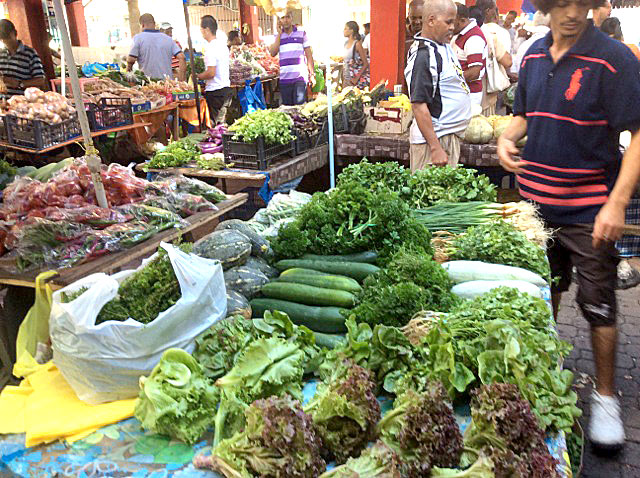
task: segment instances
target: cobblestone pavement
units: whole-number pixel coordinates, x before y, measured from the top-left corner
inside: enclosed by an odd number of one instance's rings
[[[618,292],[619,316],[619,341],[616,372],[616,385],[619,391],[627,438],[625,449],[615,456],[598,456],[585,438],[584,466],[581,478],[640,478],[640,368],[638,362],[640,358],[640,286],[627,290]],[[558,327],[561,337],[574,345],[574,349],[565,362],[565,367],[574,371],[576,375],[577,388],[580,398],[579,405],[584,414],[580,421],[586,435],[589,415],[589,398],[593,388],[594,366],[588,324],[583,318],[575,302],[575,294],[576,290],[574,285],[568,293],[564,294],[558,320]]]

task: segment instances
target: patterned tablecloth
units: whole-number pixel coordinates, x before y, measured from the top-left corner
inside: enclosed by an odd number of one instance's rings
[[[374,158],[387,158],[402,161],[408,163],[410,158],[410,150],[409,135],[406,133],[402,135],[386,135],[382,134],[376,135],[367,134],[359,135],[349,135],[343,134],[335,135],[336,155],[341,156],[346,156]],[[485,144],[470,144],[462,142],[460,163],[468,166],[483,167],[499,167],[497,152],[497,147],[495,143]]]

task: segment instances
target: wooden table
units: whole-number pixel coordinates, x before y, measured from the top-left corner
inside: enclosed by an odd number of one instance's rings
[[[217,204],[218,210],[198,213],[186,219],[189,225],[184,228],[166,230],[139,244],[129,249],[104,256],[88,262],[67,268],[59,269],[57,275],[49,281],[53,289],[59,289],[93,273],[102,272],[108,274],[112,274],[135,262],[140,261],[155,252],[161,242],[171,242],[179,238],[184,238],[190,241],[195,241],[213,231],[222,216],[245,203],[249,197],[245,192],[230,197],[226,200]],[[0,284],[33,288],[35,287],[35,279],[42,270],[20,273],[0,268]]]
[[[400,135],[382,134],[375,135],[371,134],[356,135],[344,134],[335,135],[336,156],[394,159],[408,165],[410,160],[410,148],[409,133]],[[500,167],[496,143],[482,144],[469,144],[461,141],[460,164],[467,166],[486,168]]]
[[[289,181],[319,169],[328,163],[328,145],[322,145],[293,158],[286,158],[275,161],[267,171],[263,171],[231,168],[219,171],[206,170],[195,167],[190,167],[163,169],[151,169],[147,171],[155,173],[166,172],[201,178],[212,178],[220,180],[223,191],[228,192],[227,181],[240,181],[248,183],[248,187],[261,187],[268,174],[269,178],[269,186],[272,190]],[[135,168],[139,171],[144,171],[144,164],[138,164]]]
[[[174,102],[150,111],[137,113],[133,115],[134,120],[134,124],[145,124],[145,128],[136,130],[132,135],[136,144],[145,144],[160,128],[164,127],[167,118],[172,112],[175,119],[173,126],[172,135],[175,140],[179,139],[179,120],[178,122],[180,102]]]
[[[60,148],[76,143],[82,142],[82,136],[78,136],[76,137],[61,143],[56,144],[47,148],[40,150],[36,150],[11,144],[4,142],[0,142],[0,146],[10,149],[19,151],[38,155],[47,153]],[[93,138],[123,131],[129,131],[131,135],[135,138],[133,132],[140,128],[144,128],[151,125],[151,123],[139,122],[133,124],[124,126],[93,132],[91,132],[91,137]]]

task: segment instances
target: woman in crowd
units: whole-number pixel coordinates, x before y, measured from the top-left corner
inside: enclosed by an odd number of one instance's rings
[[[369,60],[366,52],[362,44],[358,23],[354,21],[350,21],[345,24],[344,35],[347,40],[345,43],[345,50],[344,61],[345,65],[343,81],[345,86],[356,86],[362,89],[369,86],[370,81]]]
[[[619,19],[615,17],[609,17],[604,20],[601,25],[600,28],[602,32],[619,41],[624,43],[624,41],[621,25]],[[624,44],[629,47],[636,57],[640,60],[640,50],[637,45],[629,43]]]

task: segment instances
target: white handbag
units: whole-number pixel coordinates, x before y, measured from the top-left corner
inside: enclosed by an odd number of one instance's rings
[[[495,46],[496,38],[495,34],[491,34],[492,41],[488,42],[488,56],[486,66],[487,89],[487,93],[493,93],[506,90],[511,84],[505,68],[498,61],[495,55]]]

